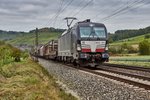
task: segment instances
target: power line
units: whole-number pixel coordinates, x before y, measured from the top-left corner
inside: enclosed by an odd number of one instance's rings
[[[58,13],[60,12],[63,5],[64,0],[61,0],[59,5],[58,10],[54,15],[54,16],[51,17],[50,20],[51,21],[50,24],[52,24],[54,19],[55,19]],[[47,23],[48,25],[49,23],[49,22]]]
[[[79,8],[85,0],[80,0],[82,1],[77,3],[79,4],[77,4]],[[70,12],[72,13],[70,13],[66,16],[69,16],[73,14],[75,10],[75,13],[77,9],[74,9]]]
[[[91,18],[89,19],[94,19],[98,17],[102,12],[106,10],[107,9],[103,9],[103,10],[99,12]],[[110,8],[115,6],[116,4],[115,2],[113,5],[109,6]],[[121,6],[120,4],[121,7],[118,8],[121,9],[122,8],[122,4]],[[121,2],[122,0],[119,1]],[[115,11],[116,11],[116,10],[115,9]]]
[[[94,1],[92,0],[91,0],[87,2],[83,7],[78,10],[78,12],[77,12],[73,15],[71,16],[75,17],[77,15],[84,9],[88,6]],[[65,24],[63,24],[59,27],[61,27]]]
[[[77,15],[84,9],[88,6],[90,5],[88,4],[90,4],[94,1],[92,0],[91,0],[85,4],[80,10],[73,15],[74,18],[76,15]]]
[[[128,6],[124,7],[121,9],[116,10],[115,12],[110,15],[107,16],[101,19],[101,20],[105,21],[108,20],[113,17],[123,12],[123,11],[127,11],[131,8],[139,4],[140,3],[141,3],[145,0],[142,0],[138,1],[134,1],[134,2],[129,4]]]
[[[53,26],[55,26],[56,21],[58,17],[57,15],[60,13],[63,6],[63,4],[64,0],[60,0],[62,1],[60,4],[60,6],[57,13],[56,14],[54,18],[54,21]]]
[[[57,18],[58,18],[61,13],[65,11],[65,9],[67,9],[71,4],[74,0],[72,0],[65,6],[63,6],[65,7],[61,9],[59,13],[54,17]],[[55,19],[54,21],[55,23],[57,19]]]
[[[136,9],[145,5],[146,5],[150,4],[150,2],[144,2],[146,3],[142,2],[144,3],[133,8],[130,8],[130,10]],[[126,13],[128,11],[123,12]]]

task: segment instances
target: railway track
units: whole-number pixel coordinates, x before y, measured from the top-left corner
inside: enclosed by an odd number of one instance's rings
[[[105,63],[102,65],[107,66],[118,68],[121,68],[133,70],[142,71],[146,72],[150,72],[150,68],[141,67],[133,66],[125,65],[111,64]]]
[[[144,80],[150,81],[150,77],[142,75],[140,75],[132,73],[133,74],[121,71],[112,70],[104,68],[99,68],[99,70],[107,71],[108,72],[115,73],[121,75],[123,75],[136,78]]]
[[[150,82],[149,78],[142,76],[137,76],[139,75],[135,76],[137,75],[128,74],[119,72],[115,71],[117,72],[113,72],[110,70],[105,71],[107,70],[103,71],[105,70],[93,70],[86,68],[78,68],[81,70],[92,73],[98,75],[112,79],[122,82],[126,83],[130,85],[137,86],[135,87],[143,88],[147,90],[150,90]]]
[[[121,71],[117,71],[117,70],[115,71],[110,69],[106,69],[101,67],[102,68],[98,68],[94,69],[96,68],[86,67],[76,67],[71,64],[68,64],[57,62],[58,63],[65,65],[68,67],[74,68],[80,70],[91,73],[93,74],[102,76],[108,78],[122,82],[126,83],[130,85],[132,85],[136,87],[143,88],[147,90],[150,90],[150,77],[141,75],[136,75],[132,73],[128,73]],[[150,73],[149,72],[148,70],[150,69],[146,70],[147,68],[138,67],[132,68],[130,68],[130,66],[125,67],[121,67],[121,65],[117,65],[116,67],[122,69],[124,68],[127,69],[141,71]],[[107,64],[107,66],[106,64],[101,66],[105,67],[105,66],[109,67],[110,65]],[[115,65],[111,65],[111,67],[114,67],[115,69]]]
[[[150,77],[141,75],[136,75],[132,73],[128,73],[120,71],[116,71],[109,69],[105,69],[101,67],[102,68],[98,68],[94,69],[96,68],[84,67],[79,67],[78,68],[80,70],[91,73],[93,74],[102,76],[108,78],[122,82],[126,83],[130,85],[133,85],[135,87],[143,88],[147,90],[150,90]],[[77,68],[75,66],[68,64],[67,65],[67,66]],[[131,67],[131,70],[138,70],[139,72],[139,69],[132,69]],[[66,65],[65,63],[64,65]],[[113,67],[115,67],[114,65]]]

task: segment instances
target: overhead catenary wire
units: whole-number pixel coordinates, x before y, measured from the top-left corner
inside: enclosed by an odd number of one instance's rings
[[[114,10],[116,11],[112,11],[115,12],[101,19],[103,21],[105,21],[111,19],[111,18],[119,15],[119,14],[129,10],[133,8],[141,3],[145,2],[143,1],[145,0],[137,0],[139,1],[136,0],[136,1],[128,3],[127,6],[123,7],[119,7],[121,8]],[[79,15],[80,12],[90,4],[93,0],[91,0],[88,2],[81,8],[76,12],[75,13],[74,15],[73,13],[73,17]],[[63,12],[66,7],[69,7],[67,6],[63,7],[63,8],[59,14],[58,13],[56,17],[63,13]],[[62,26],[61,27],[64,25],[60,24],[59,23],[60,26],[58,27]],[[73,0],[70,2],[72,3],[73,1]],[[68,5],[71,3],[66,4]],[[98,16],[98,15],[97,14],[97,16]]]
[[[139,8],[145,5],[146,5],[150,4],[150,2],[146,2],[146,4],[144,1],[143,3],[138,5],[135,7],[130,8],[129,10],[131,10]],[[128,11],[127,9],[124,13],[123,11],[122,14],[129,12]]]
[[[67,9],[69,7],[74,0],[72,0],[67,4],[65,5],[67,6],[63,6],[65,7],[61,9],[59,13],[54,17],[57,18],[58,18],[60,14],[64,12],[66,8]],[[58,20],[56,19],[53,21],[56,22]]]
[[[79,0],[81,1],[76,4],[78,6],[75,6],[79,8],[74,8],[75,9],[71,10],[71,13],[67,14],[67,16],[74,15],[72,14],[79,10],[80,9],[77,9],[83,7],[81,5],[86,1],[84,0]],[[81,6],[82,7],[80,7],[80,6]]]
[[[107,9],[103,9],[100,11],[92,17],[89,19],[94,19],[99,17],[100,14],[101,16],[102,12],[103,12]],[[110,6],[109,7],[109,8],[113,7],[117,4],[115,3],[114,3]],[[120,5],[119,9],[121,9],[124,4],[123,4],[121,5]],[[122,2],[122,0],[119,1]],[[116,10],[115,9],[115,11],[116,11]]]
[[[139,1],[134,1],[134,2],[127,5],[127,6],[120,9],[118,9],[115,11],[113,11],[115,12],[101,19],[101,21],[105,21],[108,20],[113,17],[125,11],[127,11],[131,9],[133,7],[139,4],[140,3],[141,3],[145,0],[137,0]]]
[[[94,0],[91,0],[89,1],[77,12],[72,16],[74,17],[79,14],[82,10],[89,6],[93,1]]]
[[[60,6],[57,13],[56,14],[54,18],[53,26],[55,26],[56,21],[58,17],[57,15],[60,13],[63,6],[63,4],[64,0],[61,0]]]
[[[54,15],[50,18],[50,22],[48,21],[49,22],[45,25],[50,24],[52,24],[57,15],[60,11],[62,9],[64,0],[61,0],[59,4],[58,9]]]
[[[83,7],[78,10],[75,14],[71,15],[72,17],[76,17],[81,11],[90,5],[93,1],[94,0],[91,0],[87,2]],[[60,25],[63,26],[65,24]]]

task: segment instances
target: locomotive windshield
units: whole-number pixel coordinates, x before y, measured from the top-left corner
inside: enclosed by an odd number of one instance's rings
[[[101,27],[94,27],[94,31],[95,33],[94,38],[95,36],[95,35],[100,38],[106,38],[106,36],[105,29]]]
[[[80,37],[83,38],[92,38],[90,37],[95,38],[106,38],[106,32],[104,27],[80,27]]]
[[[80,27],[80,34],[81,38],[84,37],[90,37],[91,31],[92,33],[91,27]]]

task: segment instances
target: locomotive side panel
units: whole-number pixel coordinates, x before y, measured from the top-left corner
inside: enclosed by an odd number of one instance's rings
[[[72,52],[71,48],[72,44],[71,37],[71,32],[68,32],[64,34],[58,39],[58,56],[71,56],[71,50]]]

